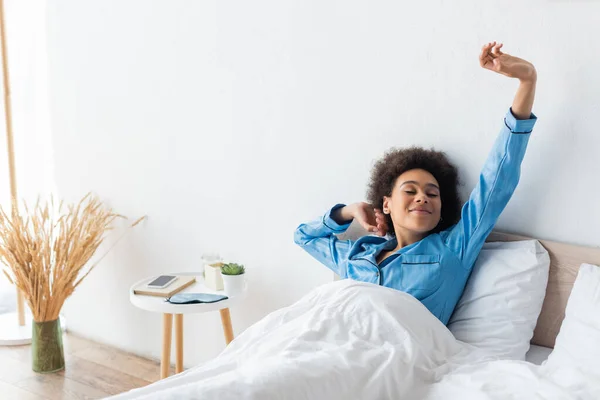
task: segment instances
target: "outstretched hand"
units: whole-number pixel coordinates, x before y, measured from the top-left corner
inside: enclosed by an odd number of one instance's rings
[[[499,73],[512,78],[516,78],[523,82],[535,82],[537,75],[535,67],[529,62],[520,58],[504,53],[501,50],[503,43],[490,42],[482,47],[482,50],[479,58],[480,64],[483,68]]]

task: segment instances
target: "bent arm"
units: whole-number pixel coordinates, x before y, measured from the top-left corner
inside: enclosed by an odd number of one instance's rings
[[[339,218],[339,210],[344,208],[344,205],[338,204],[325,214],[322,218],[306,223],[300,225],[296,230],[294,236],[294,241],[311,255],[341,277],[346,278],[346,261],[351,248],[353,244],[351,240],[340,240],[335,236],[346,231],[351,223],[339,224],[331,217],[335,215]]]

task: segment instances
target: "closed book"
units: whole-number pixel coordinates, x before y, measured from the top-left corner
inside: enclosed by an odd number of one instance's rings
[[[151,288],[146,285],[153,280],[151,279],[135,288],[134,289],[134,294],[139,295],[145,295],[161,297],[169,297],[176,293],[193,284],[196,280],[195,276],[177,276],[177,279],[168,286],[164,288]]]

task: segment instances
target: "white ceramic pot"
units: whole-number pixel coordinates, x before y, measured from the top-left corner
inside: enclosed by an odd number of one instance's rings
[[[232,297],[242,293],[244,291],[245,283],[245,274],[237,275],[228,275],[222,274],[222,277],[224,285],[224,292],[228,297]]]

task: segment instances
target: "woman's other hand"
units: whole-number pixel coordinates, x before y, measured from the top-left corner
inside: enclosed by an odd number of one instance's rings
[[[374,233],[380,236],[384,236],[387,232],[387,225],[382,211],[374,208],[371,204],[364,202],[361,202],[352,204],[354,217],[361,226],[370,233]]]
[[[337,223],[345,223],[354,219],[367,231],[370,233],[374,233],[380,236],[384,236],[388,231],[388,227],[384,215],[381,210],[374,208],[371,204],[364,202],[360,202],[358,203],[354,203],[337,210],[332,217]]]

